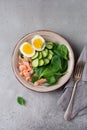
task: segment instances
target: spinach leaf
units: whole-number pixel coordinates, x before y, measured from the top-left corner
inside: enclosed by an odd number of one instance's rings
[[[59,50],[61,54],[64,59],[68,60],[68,51],[67,47],[63,44],[58,46],[58,50]]]
[[[46,67],[47,66],[40,66],[42,67],[38,67],[34,69],[35,74],[40,77],[42,77],[39,75],[41,75],[43,71]]]
[[[32,83],[37,82],[35,81],[39,80],[39,77],[40,76],[36,75],[32,77]]]
[[[62,66],[61,73],[63,73],[67,70],[68,66],[68,61],[62,58],[61,57],[61,62]]]
[[[53,51],[54,53],[55,54],[59,56],[62,57],[62,56],[59,50],[57,48]]]
[[[57,80],[55,76],[49,76],[51,77],[47,77],[46,79],[49,85],[51,85],[55,84]]]
[[[57,46],[55,45],[53,50],[54,54],[55,54],[61,57],[62,58],[66,59],[67,61],[69,59],[68,55],[68,51],[67,47],[63,44]],[[54,44],[55,44],[55,43],[54,42]]]
[[[55,43],[53,43],[53,51],[57,49],[58,51],[58,48],[59,44]]]
[[[21,105],[25,105],[25,99],[24,101],[23,97],[17,97],[17,102]]]
[[[50,76],[53,75],[50,69],[49,70],[50,66],[49,66],[45,68],[42,72],[40,76],[40,79],[42,77],[46,77],[50,75]]]
[[[42,74],[41,72],[40,79],[42,77],[46,77],[46,78],[50,76],[53,76],[55,73],[56,72],[60,70],[61,70],[61,61],[60,57],[59,57],[55,55],[56,56],[53,56],[52,60],[50,64],[51,65],[49,65],[43,69]]]
[[[51,66],[51,70],[54,72],[59,71],[57,70],[61,70],[62,66],[61,65],[61,60],[59,56],[55,55],[54,55],[51,61],[51,65],[49,66]]]
[[[56,72],[55,75],[58,79],[59,78],[65,74],[67,72],[62,73],[60,72]]]

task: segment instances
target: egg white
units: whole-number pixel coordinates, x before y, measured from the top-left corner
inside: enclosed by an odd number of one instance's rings
[[[44,50],[45,46],[45,42],[44,38],[39,35],[35,35],[32,39],[31,41],[32,45],[35,50],[40,51]],[[34,43],[34,42],[37,38],[41,40],[43,44],[43,47],[41,48],[36,48],[33,43]]]
[[[28,42],[24,42],[20,47],[20,52],[26,57],[32,57],[35,53],[35,49],[32,47],[34,49],[32,53],[33,54],[26,54],[23,50],[23,46],[26,44],[30,44]],[[32,45],[31,44],[31,46],[32,46]]]

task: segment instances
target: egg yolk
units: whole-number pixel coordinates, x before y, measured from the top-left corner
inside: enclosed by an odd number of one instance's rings
[[[28,54],[32,54],[34,51],[34,50],[30,44],[25,44],[22,49],[24,53]]]
[[[35,39],[33,43],[36,48],[42,48],[43,44],[42,40],[38,38],[36,39]]]

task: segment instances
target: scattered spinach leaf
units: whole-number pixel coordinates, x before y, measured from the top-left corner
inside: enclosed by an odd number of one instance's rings
[[[17,102],[21,105],[25,105],[25,99],[24,101],[23,97],[17,97]]]

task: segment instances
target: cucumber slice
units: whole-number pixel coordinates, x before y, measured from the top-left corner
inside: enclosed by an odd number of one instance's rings
[[[47,42],[46,44],[46,48],[51,49],[53,48],[53,43],[51,42]]]
[[[38,67],[39,60],[38,59],[34,59],[33,61],[32,59],[32,66],[34,67]]]
[[[53,55],[50,53],[49,53],[47,57],[50,61],[51,60]]]
[[[43,66],[44,65],[44,61],[45,60],[41,59],[39,61],[39,66]]]
[[[46,66],[50,61],[49,59],[45,58],[44,57],[44,62]]]
[[[46,55],[45,51],[42,51],[42,56],[45,57],[46,57]]]
[[[47,48],[43,51],[45,51],[48,56],[48,51],[49,51]]]
[[[53,55],[54,54],[52,50],[49,50],[49,53]]]
[[[38,52],[35,52],[35,55],[31,58],[34,59],[38,57]]]
[[[48,50],[46,49],[42,51],[43,58],[44,56],[45,58],[48,54]]]
[[[41,59],[42,57],[42,53],[40,52],[39,51],[38,59]]]

